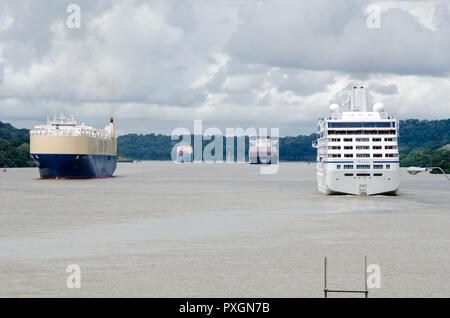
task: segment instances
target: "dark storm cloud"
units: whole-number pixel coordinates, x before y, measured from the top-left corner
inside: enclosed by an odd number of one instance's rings
[[[312,121],[325,113],[330,102],[342,103],[349,97],[346,88],[356,83],[368,84],[371,91],[369,101],[373,104],[375,95],[393,106],[403,116],[434,114],[446,117],[450,108],[450,81],[446,76],[450,67],[450,23],[447,0],[436,5],[433,21],[435,28],[425,26],[420,18],[429,15],[420,8],[430,2],[410,1],[379,2],[390,7],[382,11],[381,29],[367,29],[365,9],[372,1],[278,0],[208,0],[103,0],[99,1],[79,0],[5,0],[0,3],[0,120],[21,123],[41,122],[49,113],[75,113],[88,122],[102,125],[105,117],[116,113],[124,131],[133,131],[133,125],[126,125],[127,120],[146,123],[146,127],[159,127],[199,119],[232,127],[239,123],[274,125],[288,129]],[[67,6],[70,2],[81,6],[81,29],[66,28]],[[405,5],[412,10],[398,9]]]
[[[274,66],[298,68],[312,70],[333,70],[345,72],[361,72],[365,73],[380,72],[400,74],[422,74],[441,75],[450,71],[450,17],[448,7],[445,0],[435,8],[438,18],[437,31],[433,31],[419,23],[415,17],[403,10],[397,9],[389,10],[381,13],[381,29],[371,29],[367,27],[365,9],[369,2],[356,0],[348,1],[329,1],[325,0],[307,1],[293,1],[281,0],[267,2],[256,10],[248,6],[241,8],[241,17],[242,23],[232,37],[228,45],[230,54],[248,63],[258,63]]]

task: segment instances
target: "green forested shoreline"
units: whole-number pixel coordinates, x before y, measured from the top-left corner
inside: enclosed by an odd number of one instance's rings
[[[420,148],[411,151],[407,154],[401,157],[401,165],[405,167],[412,166],[435,167],[439,167],[443,169],[446,173],[450,173],[450,148],[443,148],[431,150]],[[433,170],[432,173],[440,173],[440,170]]]
[[[445,145],[450,145],[450,119],[436,120],[424,120],[411,119],[399,121],[399,141],[400,161],[402,166],[440,166],[450,173],[450,148]],[[118,137],[118,148],[119,156],[126,158],[131,158],[139,160],[170,160],[170,154],[172,146],[175,142],[171,140],[170,136],[158,134],[128,134]],[[35,166],[29,155],[29,131],[25,129],[18,129],[9,124],[0,122],[0,167],[27,167]],[[312,134],[308,136],[302,135],[293,137],[289,136],[280,138],[280,161],[315,161],[316,151],[311,145],[312,141],[316,139],[316,135]],[[248,137],[245,142],[248,150]],[[204,145],[208,142],[204,141]]]
[[[0,167],[30,167],[35,165],[34,161],[31,158],[29,152],[29,131],[26,129],[18,129],[9,124],[0,121]]]

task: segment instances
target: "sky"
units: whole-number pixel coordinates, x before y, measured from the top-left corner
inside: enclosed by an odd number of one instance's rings
[[[80,122],[102,128],[107,124],[110,116],[114,117],[118,133],[169,133],[178,126],[193,130],[193,120],[203,120],[203,127],[234,128],[279,128],[281,136],[313,133],[318,117],[327,116],[330,103],[342,105],[348,98],[348,89],[355,84],[368,86],[370,107],[376,102],[383,102],[387,111],[399,119],[441,119],[450,117],[450,0],[427,1],[303,0],[158,0],[152,1],[130,0],[69,0],[2,0],[0,4],[0,119],[22,129],[46,122],[47,115],[75,114]],[[67,8],[75,3],[80,10],[79,29],[74,11]]]

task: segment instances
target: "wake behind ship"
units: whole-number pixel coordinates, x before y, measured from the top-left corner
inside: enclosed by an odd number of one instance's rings
[[[317,178],[319,191],[326,194],[339,193],[361,195],[386,194],[395,194],[399,187],[399,158],[397,141],[398,137],[398,124],[395,119],[384,111],[384,106],[380,103],[375,104],[372,111],[367,111],[367,97],[365,88],[355,86],[350,91],[349,110],[340,112],[337,104],[330,105],[330,117],[319,119],[318,128],[318,139],[313,145],[317,150]]]
[[[30,152],[31,156],[38,164],[41,178],[100,178],[111,177],[116,169],[117,159],[117,140],[115,133],[113,119],[110,119],[110,124],[103,129],[96,129],[90,126],[83,125],[78,125],[74,116],[66,120],[63,115],[58,119],[48,120],[46,125],[35,126],[35,129],[30,131]]]

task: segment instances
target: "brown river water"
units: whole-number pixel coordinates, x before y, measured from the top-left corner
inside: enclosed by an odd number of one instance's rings
[[[441,175],[420,174],[412,177],[402,170],[399,196],[326,196],[316,191],[315,166],[304,163],[282,163],[277,174],[261,175],[258,166],[243,164],[178,164],[152,161],[148,162],[119,164],[114,178],[86,180],[40,180],[36,168],[9,169],[0,173],[0,297],[285,297],[323,297],[323,258],[328,256],[328,288],[364,289],[364,254],[370,264],[378,264],[381,270],[381,288],[370,290],[369,297],[450,297],[450,183]],[[81,288],[69,289],[66,284],[68,264],[78,264],[81,269]]]

